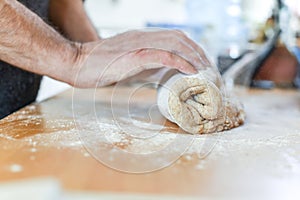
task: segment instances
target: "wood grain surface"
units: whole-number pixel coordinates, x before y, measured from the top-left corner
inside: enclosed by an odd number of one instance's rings
[[[30,105],[0,121],[0,182],[41,177],[52,177],[58,179],[66,190],[129,193],[178,195],[182,196],[221,197],[264,196],[276,199],[291,194],[299,197],[300,169],[300,100],[298,91],[290,90],[271,90],[267,91],[240,89],[236,92],[238,97],[244,104],[247,115],[247,119],[244,126],[230,131],[208,135],[195,136],[184,133],[175,125],[165,120],[158,112],[155,107],[156,97],[156,91],[150,88],[134,89],[123,87],[110,87],[105,89],[68,91],[41,103]],[[194,138],[194,143],[189,146],[173,161],[161,167],[144,173],[125,173],[122,169],[129,169],[132,154],[147,151],[157,150],[157,146],[165,143],[164,139],[175,136],[184,143],[185,139]],[[154,126],[160,129],[155,137],[160,137],[142,145],[134,138],[141,136],[129,130],[142,130],[136,128],[136,120],[153,125],[144,133],[149,134]],[[118,141],[118,135],[112,138],[112,142],[108,145],[102,140],[97,142],[98,134],[113,134],[116,127],[125,129],[118,134],[129,134],[133,139]],[[111,155],[115,161],[111,164],[120,168],[111,167],[109,162],[101,162],[101,155],[109,155],[114,148],[129,151],[129,157],[121,158],[115,154]],[[150,157],[142,162],[135,165],[143,166],[139,170],[150,166],[154,162],[159,163],[160,159]],[[161,160],[172,154],[172,149],[161,153]],[[125,121],[123,125],[115,126],[113,120],[117,118]],[[180,144],[174,147],[174,152],[181,148]],[[104,129],[103,125],[108,125],[111,120],[111,126]]]

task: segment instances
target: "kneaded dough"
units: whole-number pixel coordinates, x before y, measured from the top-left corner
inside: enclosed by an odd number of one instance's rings
[[[175,74],[166,80],[159,88],[157,101],[160,112],[169,120],[179,125],[184,130],[190,133],[195,134],[211,133],[213,132],[227,130],[238,126],[244,123],[245,114],[241,103],[227,94],[221,80],[216,71],[209,69],[203,70],[196,75],[185,75],[178,73]]]

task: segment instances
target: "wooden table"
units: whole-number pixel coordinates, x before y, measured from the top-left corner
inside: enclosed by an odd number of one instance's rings
[[[129,193],[164,195],[173,195],[227,199],[246,197],[265,197],[275,199],[300,199],[300,100],[298,91],[290,90],[271,90],[267,91],[257,90],[239,89],[237,94],[244,104],[247,115],[247,119],[245,125],[230,131],[208,135],[195,136],[186,134],[179,130],[174,124],[167,122],[159,114],[155,106],[156,90],[149,88],[136,89],[117,87],[96,90],[70,90],[46,101],[30,105],[0,121],[0,181],[3,182],[28,178],[43,177],[53,177],[58,179],[66,190],[83,191]],[[144,153],[150,157],[136,163],[135,153]],[[118,152],[113,154],[110,150],[125,151],[129,157],[122,158]],[[150,138],[149,143],[143,138],[141,130],[151,130],[145,132]],[[181,155],[180,159],[171,159],[164,163],[164,159]],[[151,157],[151,151],[162,151],[155,157]],[[164,145],[169,142],[177,144],[167,149]],[[100,134],[107,135],[106,139],[98,138]],[[113,119],[120,120],[116,125]],[[153,125],[148,127],[149,119]],[[139,173],[125,173],[121,171],[135,172]],[[172,155],[172,147],[176,155]],[[157,133],[151,136],[151,131]],[[183,141],[177,145],[178,140]]]

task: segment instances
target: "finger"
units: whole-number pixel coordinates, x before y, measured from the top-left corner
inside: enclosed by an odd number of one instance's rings
[[[186,41],[187,39],[177,33],[175,35],[174,31],[142,32],[136,31],[132,31],[104,40],[100,43],[89,53],[86,65],[91,67],[81,71],[82,75],[94,70],[95,72],[94,77],[99,76],[99,78],[101,85],[106,85],[121,80],[121,77],[128,77],[147,69],[159,68],[165,66],[171,68],[177,69],[182,72],[188,74],[196,73],[199,66],[203,66],[203,63],[200,58],[205,54],[201,55],[190,45]],[[100,64],[98,57],[102,57]]]
[[[116,36],[118,37],[111,38],[104,43],[104,45],[114,48],[112,47],[118,46],[121,52],[129,52],[140,49],[158,49],[166,51],[171,52],[182,57],[195,66],[203,66],[203,64],[199,58],[199,54],[194,50],[194,48],[181,38],[180,38],[179,34],[172,31],[151,31],[152,32],[140,30],[142,31],[132,31]]]
[[[138,66],[144,66],[144,69],[151,69],[161,67],[167,67],[176,69],[186,74],[193,74],[197,73],[197,71],[194,66],[194,65],[184,58],[181,57],[181,56],[169,51],[157,49],[142,49],[140,50],[135,52],[130,55],[133,56],[133,60],[136,60]]]
[[[194,74],[198,72],[193,65],[183,58],[171,52],[166,51],[162,50],[152,49],[141,49],[141,50],[130,52],[121,56],[114,60],[111,64],[107,65],[101,73],[97,82],[97,87],[101,87],[126,79],[135,75],[143,71],[151,69],[156,69],[164,67],[167,67],[179,70],[181,72],[187,74]]]
[[[186,42],[196,51],[199,56],[199,58],[204,66],[211,66],[212,63],[211,62],[207,55],[206,51],[198,44],[190,38],[183,32],[180,30],[173,30],[179,34],[182,39]]]
[[[165,37],[169,38],[170,42],[168,42],[168,46],[164,46],[163,50],[170,51],[179,56],[180,56],[185,59],[189,62],[193,64],[197,69],[206,68],[204,67],[204,63],[202,60],[202,56],[205,54],[199,54],[191,44],[191,41],[188,41],[187,39],[176,32],[172,30],[167,30],[169,31],[160,32],[165,35]]]

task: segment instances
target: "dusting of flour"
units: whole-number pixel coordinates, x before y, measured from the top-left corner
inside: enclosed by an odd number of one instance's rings
[[[86,116],[81,119],[79,118],[76,123],[69,117],[60,118],[47,116],[47,121],[43,121],[45,116],[36,114],[32,115],[38,109],[35,105],[27,107],[21,114],[11,116],[2,122],[0,136],[3,145],[0,147],[4,149],[10,147],[12,143],[16,145],[26,144],[31,147],[32,153],[37,152],[40,147],[48,147],[81,149],[85,146],[101,150],[102,146],[111,146],[111,153],[117,148],[133,154],[150,154],[156,152],[163,154],[178,153],[182,159],[178,160],[177,164],[182,163],[182,160],[189,161],[197,161],[195,168],[198,170],[204,170],[209,164],[215,160],[223,160],[229,164],[233,162],[237,163],[247,161],[251,167],[258,160],[263,163],[267,156],[274,164],[273,169],[280,171],[287,171],[300,172],[300,99],[298,93],[292,92],[288,92],[283,95],[279,92],[255,92],[245,95],[242,91],[239,95],[244,104],[247,116],[246,121],[244,126],[229,131],[205,135],[193,135],[187,134],[162,124],[149,123],[137,118],[126,119],[121,117],[117,122],[113,119],[101,118],[91,120]],[[35,134],[27,135],[23,131],[18,132],[17,129],[24,130],[22,127],[30,126],[36,128]],[[179,141],[184,141],[175,146],[171,145]],[[10,122],[14,122],[17,126],[11,127]],[[14,129],[15,135],[9,134]],[[266,162],[265,168],[270,167]],[[83,156],[87,156],[86,151]],[[128,129],[123,127],[131,127]]]

